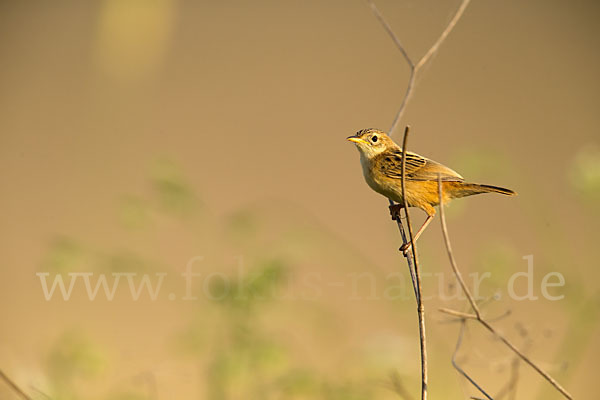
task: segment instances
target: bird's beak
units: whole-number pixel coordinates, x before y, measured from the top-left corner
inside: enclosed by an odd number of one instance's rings
[[[366,141],[358,137],[354,136],[351,136],[347,138],[347,140],[356,143],[366,143]]]

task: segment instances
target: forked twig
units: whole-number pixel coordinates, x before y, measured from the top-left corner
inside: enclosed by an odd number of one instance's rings
[[[393,134],[404,112],[406,106],[412,95],[418,73],[439,49],[441,45],[455,26],[462,16],[468,5],[471,0],[463,0],[453,17],[436,41],[429,49],[423,57],[416,63],[413,62],[406,50],[385,19],[377,7],[373,0],[367,0],[373,12],[395,44],[409,65],[410,71],[409,79],[405,93],[400,106],[396,114],[389,132],[390,136]]]
[[[463,0],[452,19],[433,45],[417,63],[413,62],[404,47],[372,0],[367,0],[373,12],[395,44],[407,62],[410,68],[410,73],[408,85],[400,106],[389,131],[390,135],[394,132],[412,95],[414,88],[417,74],[439,49],[442,44],[463,14],[471,0]],[[462,278],[453,255],[446,226],[443,204],[441,179],[438,177],[438,188],[439,192],[442,230],[452,268],[455,275],[473,310],[474,314],[462,313],[458,311],[443,309],[447,313],[462,318],[462,325],[466,323],[466,319],[472,319],[476,320],[508,346],[517,356],[528,364],[547,380],[562,394],[568,399],[572,399],[571,395],[557,382],[528,358],[509,341],[501,335],[486,321],[482,317],[479,309],[473,297]],[[411,246],[409,255],[407,259],[418,306],[421,347],[422,373],[422,400],[427,398],[427,360],[424,331],[424,313],[422,308],[420,279],[415,246],[410,219],[406,206],[405,187],[404,181],[405,175],[405,161],[406,143],[408,131],[408,126],[404,136],[402,168],[402,190]],[[397,223],[404,243],[408,242],[401,222],[398,218]],[[490,398],[471,378],[462,371],[463,375],[485,395]],[[459,337],[458,347],[463,337]],[[390,199],[390,206],[394,204]]]
[[[419,330],[421,361],[421,375],[422,399],[425,400],[427,397],[428,373],[425,319],[425,311],[422,299],[422,291],[421,278],[417,255],[417,251],[415,244],[405,192],[406,192],[405,178],[406,174],[406,154],[408,134],[410,130],[409,126],[406,126],[404,134],[402,150],[401,175],[402,195],[403,207],[405,214],[410,238],[411,250],[408,257],[412,254],[412,258],[414,263],[414,281],[416,296],[418,320],[419,324]]]
[[[403,206],[407,222],[411,246],[406,256],[417,304],[417,311],[418,315],[421,357],[421,400],[427,400],[427,360],[424,306],[422,302],[421,279],[419,270],[417,252],[405,195],[405,165],[407,142],[409,127],[407,126],[405,130],[403,142],[402,173],[401,180],[402,184]],[[441,45],[463,14],[470,0],[463,0],[455,15],[435,42],[422,58],[417,63],[413,62],[402,44],[376,6],[373,0],[367,0],[373,12],[406,60],[410,68],[410,76],[402,102],[389,131],[391,137],[412,94],[415,84],[417,74],[438,50]],[[399,217],[396,221],[404,244],[409,242],[401,221]],[[389,200],[390,206],[394,206],[394,202]]]
[[[476,320],[514,352],[519,358],[529,365],[559,391],[562,395],[568,399],[572,399],[571,394],[564,389],[557,381],[544,371],[523,353],[516,346],[497,331],[482,317],[477,306],[472,299],[473,297],[469,290],[462,280],[462,278],[456,264],[450,244],[449,236],[446,224],[445,217],[443,199],[443,190],[441,178],[442,177],[438,176],[438,190],[441,227],[449,258],[456,278],[459,282],[464,293],[468,298],[476,315],[462,313],[458,311],[444,309],[444,312],[466,319],[472,319]]]

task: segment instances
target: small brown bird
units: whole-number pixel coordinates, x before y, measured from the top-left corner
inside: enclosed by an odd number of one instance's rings
[[[441,179],[444,204],[451,199],[483,193],[497,193],[512,196],[517,194],[512,190],[494,186],[464,182],[464,178],[456,172],[441,164],[411,152],[407,152],[405,166],[406,185],[405,183],[406,202],[408,207],[418,207],[427,213],[427,218],[414,237],[415,242],[429,224],[436,213],[434,206],[439,205],[438,175]],[[399,212],[403,205],[402,188],[402,149],[388,136],[382,131],[375,129],[364,129],[359,131],[353,136],[348,137],[347,140],[354,142],[358,149],[364,177],[367,183],[373,190],[398,203],[390,208],[393,220],[399,218]],[[401,250],[406,252],[410,246],[410,243],[402,245]]]

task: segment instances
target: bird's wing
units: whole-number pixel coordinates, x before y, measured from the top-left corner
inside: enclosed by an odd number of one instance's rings
[[[451,169],[441,164],[411,152],[406,152],[406,158],[405,172],[407,179],[420,181],[433,180],[437,180],[439,174],[442,181],[464,181],[463,177],[459,174]],[[375,161],[375,168],[377,168],[385,175],[391,178],[397,179],[401,179],[402,173],[402,151],[398,149],[394,149],[380,154]]]

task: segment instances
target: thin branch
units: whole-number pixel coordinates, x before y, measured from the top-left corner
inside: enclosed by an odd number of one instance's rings
[[[418,265],[415,245],[411,222],[410,218],[410,214],[408,210],[408,205],[405,193],[406,193],[406,186],[405,182],[406,170],[406,154],[408,135],[410,131],[410,126],[407,125],[405,128],[403,140],[402,150],[401,173],[401,179],[402,201],[403,202],[402,206],[404,210],[408,228],[414,264],[415,269],[416,281],[419,294],[421,293],[421,288],[419,280]],[[418,299],[418,303],[420,303],[420,299]]]
[[[409,269],[409,273],[410,273],[415,297],[417,300],[417,302],[420,297],[417,289],[417,285],[416,278],[414,270],[413,259],[410,252],[405,255]],[[407,243],[409,240],[405,232],[403,224],[400,220],[396,220],[396,221],[403,243]],[[390,206],[395,206],[395,204],[391,199],[389,202]]]
[[[446,225],[444,208],[443,203],[441,176],[438,173],[438,189],[440,216],[441,225],[444,239],[449,259],[454,273],[474,312],[477,319],[481,319],[481,315],[478,307],[473,297],[468,289],[460,272],[457,266],[452,250]]]
[[[535,370],[543,377],[565,397],[572,400],[571,394],[564,389],[557,381],[544,371],[531,360],[513,344],[492,327],[487,321],[483,319],[477,307],[469,290],[466,286],[456,264],[450,244],[445,218],[443,200],[441,179],[438,175],[438,191],[440,207],[440,217],[443,235],[451,265],[456,278],[459,282],[464,293],[467,297],[472,306],[476,316],[476,320],[499,339],[525,362],[531,366]]]
[[[422,296],[421,279],[419,270],[417,252],[415,244],[405,194],[405,166],[407,142],[409,127],[407,126],[405,131],[403,143],[402,172],[402,183],[403,207],[405,211],[410,239],[411,247],[406,257],[414,289],[418,313],[421,356],[421,375],[422,379],[421,392],[421,400],[427,400],[427,360],[424,306],[422,302]],[[437,40],[416,65],[412,60],[404,47],[372,0],[367,0],[374,14],[393,41],[407,62],[410,68],[410,75],[406,90],[399,109],[397,112],[389,132],[391,137],[412,95],[415,84],[417,73],[437,51],[462,15],[470,0],[463,0],[457,12]],[[402,237],[403,243],[407,243],[407,239],[402,222],[399,217],[396,222]],[[394,205],[393,201],[389,200],[390,206]]]
[[[389,132],[391,136],[401,118],[414,89],[417,74],[439,49],[442,44],[462,16],[471,0],[463,0],[455,14],[437,40],[421,59],[415,65],[402,44],[380,12],[372,0],[367,0],[373,12],[406,60],[410,68],[410,75],[408,85],[401,104],[397,112]],[[469,314],[461,313],[463,319],[462,323],[464,327],[466,319],[474,319],[478,321],[503,342],[524,361],[530,365],[568,399],[572,399],[571,395],[559,384],[515,347],[512,343],[502,336],[487,322],[483,319],[475,300],[466,286],[454,259],[448,236],[444,212],[441,180],[438,176],[438,184],[440,203],[442,229],[450,261],[455,275],[475,314]],[[414,257],[406,256],[418,306],[421,346],[422,372],[422,399],[426,399],[427,393],[427,375],[424,316],[421,300],[421,286],[415,246],[406,202],[404,181],[405,175],[405,157],[402,158],[402,182],[403,204],[408,224],[411,246],[410,254]],[[399,218],[397,222],[404,244],[407,240],[403,226]],[[463,375],[481,391],[488,399],[492,399],[470,378],[463,371]],[[404,136],[403,156],[405,156],[408,126]],[[460,313],[451,310],[445,310],[451,314]],[[457,351],[462,339],[462,335],[457,344]],[[390,206],[395,204],[390,200]]]
[[[572,395],[564,388],[553,378],[547,373],[538,366],[522,352],[511,342],[494,329],[486,320],[480,319],[479,322],[506,345],[526,363],[529,365],[541,375],[565,397],[570,400],[572,400]]]
[[[13,381],[1,370],[0,371],[0,379],[6,382],[7,385],[16,393],[23,399],[28,400],[32,400],[32,398],[25,393],[17,384]]]
[[[379,21],[393,41],[411,68],[412,69],[414,68],[414,64],[397,36],[393,31],[391,27],[385,19],[377,7],[373,0],[367,0],[371,8],[373,13]]]
[[[414,69],[418,70],[423,67],[438,50],[441,45],[445,40],[449,34],[454,28],[458,21],[459,21],[470,2],[470,0],[463,0],[455,14],[447,26],[438,39],[425,55],[421,59],[416,65]]]
[[[483,388],[476,383],[474,379],[473,379],[460,367],[456,361],[456,357],[461,346],[464,334],[464,330],[466,325],[466,319],[461,319],[461,325],[455,349],[453,353],[451,361],[454,368],[474,386],[489,400],[493,400],[493,398],[485,392]]]
[[[455,14],[444,30],[433,45],[429,49],[423,57],[416,63],[411,59],[401,42],[381,13],[375,4],[373,0],[367,0],[373,13],[382,25],[409,65],[410,73],[409,79],[405,93],[400,106],[396,114],[389,132],[390,136],[393,134],[404,112],[406,106],[412,95],[418,73],[439,49],[442,44],[453,29],[462,16],[468,5],[471,0],[463,0],[460,5]]]
[[[420,272],[418,263],[417,250],[415,244],[406,197],[406,187],[405,183],[406,171],[406,154],[408,134],[410,130],[410,126],[406,126],[404,134],[402,150],[401,177],[402,193],[403,207],[405,214],[410,238],[411,248],[411,253],[413,257],[415,278],[415,290],[418,295],[416,297],[419,326],[419,330],[421,357],[421,396],[422,400],[427,400],[428,370],[426,342],[425,311],[422,301],[422,289]]]
[[[478,320],[478,319],[477,315],[473,314],[466,313],[459,311],[451,309],[445,308],[439,308],[438,311],[450,315],[457,317],[461,319],[471,319]],[[500,315],[488,321],[489,322],[496,321],[504,318],[511,314],[510,310],[507,310],[507,311]]]
[[[465,313],[458,311],[450,309],[444,308],[439,308],[439,311],[443,313],[447,314],[463,319],[473,319],[477,320],[478,319],[477,315]]]
[[[416,79],[416,71],[414,67],[411,68],[409,79],[403,100],[397,112],[389,132],[390,136],[392,136],[404,112],[405,107],[412,96],[413,89],[415,85]]]

